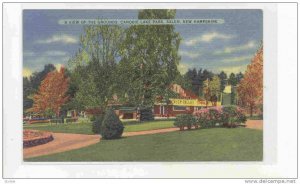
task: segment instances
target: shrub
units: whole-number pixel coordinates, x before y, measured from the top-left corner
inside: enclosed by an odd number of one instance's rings
[[[152,110],[152,108],[148,108],[144,107],[146,108],[141,108],[140,111],[140,121],[143,121],[154,120],[154,116]]]
[[[91,121],[87,118],[80,117],[82,118],[78,118],[78,123],[89,123]]]
[[[237,126],[238,124],[245,123],[247,119],[246,115],[243,113],[242,109],[236,106],[224,106],[223,109],[223,116],[225,117],[223,121],[225,121],[224,122],[223,126],[233,128]]]
[[[79,118],[65,118],[65,122],[68,123],[76,122],[78,119]]]
[[[237,116],[236,122],[239,123],[245,123],[247,120],[247,118],[245,114],[238,108],[237,109],[237,114],[236,112]]]
[[[112,109],[108,109],[105,114],[104,118],[102,122],[101,128],[101,132],[102,138],[107,139],[113,139],[120,138],[123,132],[124,128],[124,127],[119,118]]]
[[[188,127],[186,128],[191,129],[192,125],[194,125],[196,121],[195,120],[194,116],[190,114],[181,114],[177,115],[175,120],[174,125],[175,126],[180,128],[180,130],[184,130],[184,127]]]
[[[222,125],[225,127],[235,127],[239,124],[241,123],[245,123],[247,119],[245,115],[241,109],[235,106],[225,106],[223,107],[215,107],[206,109],[202,109],[198,111],[194,112],[194,114],[201,128],[210,128]]]
[[[219,108],[204,108],[206,109],[202,109],[195,112],[194,114],[196,117],[197,121],[201,128],[209,128],[214,127],[221,124],[222,122],[223,117],[222,114],[222,110]]]
[[[97,116],[93,116],[92,131],[94,134],[101,134],[101,130],[102,122],[104,117],[103,115],[99,115]]]

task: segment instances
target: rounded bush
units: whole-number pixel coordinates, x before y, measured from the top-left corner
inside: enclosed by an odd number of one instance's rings
[[[194,116],[190,114],[181,114],[177,115],[175,120],[174,125],[175,126],[180,128],[180,130],[184,130],[184,127],[187,127],[187,129],[191,129],[192,125],[195,125],[195,121],[196,123]]]
[[[101,135],[103,139],[115,139],[120,138],[123,132],[124,128],[123,124],[122,123],[119,118],[112,109],[108,109],[105,114],[101,127]]]
[[[246,116],[239,107],[231,105],[232,106],[224,106],[222,109],[224,118],[224,122],[223,126],[231,128],[233,128],[237,127],[238,124],[245,123],[247,121],[247,117]]]
[[[148,108],[144,107],[145,108],[141,108],[140,111],[140,121],[147,121],[154,120],[154,116],[152,110],[152,108]]]
[[[102,120],[103,122],[104,116],[102,115],[98,115],[94,117],[93,116],[92,127],[92,132],[95,134],[100,134],[101,132]]]

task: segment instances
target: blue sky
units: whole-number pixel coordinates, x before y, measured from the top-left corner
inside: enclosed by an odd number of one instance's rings
[[[223,24],[209,24],[187,25],[175,25],[176,31],[180,33],[182,39],[179,52],[181,59],[179,66],[179,70],[183,73],[189,68],[204,68],[216,72],[224,71],[230,73],[244,72],[251,59],[255,53],[263,39],[263,12],[260,10],[206,10],[177,10],[176,18],[183,19],[222,19],[226,22]],[[138,10],[23,10],[23,75],[28,77],[32,72],[41,70],[45,64],[51,63],[59,67],[63,65],[67,66],[68,59],[75,54],[79,47],[79,37],[83,30],[83,26],[77,25],[59,25],[57,20],[64,19],[94,19],[98,18],[109,19],[133,19],[137,18]]]

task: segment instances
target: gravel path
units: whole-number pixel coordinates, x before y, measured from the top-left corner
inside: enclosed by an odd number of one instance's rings
[[[257,129],[262,130],[263,128],[263,120],[247,120],[246,124],[246,128]]]
[[[175,128],[176,127],[172,128],[168,128],[153,130],[140,131],[136,132],[124,132],[122,136],[125,137],[133,136],[142,135],[152,134],[163,133],[177,131],[179,131],[179,128]]]

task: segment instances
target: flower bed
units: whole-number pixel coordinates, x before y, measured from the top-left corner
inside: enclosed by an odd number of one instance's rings
[[[34,130],[23,130],[23,148],[31,147],[47,143],[53,140],[54,139],[51,133],[52,132],[45,132]]]

